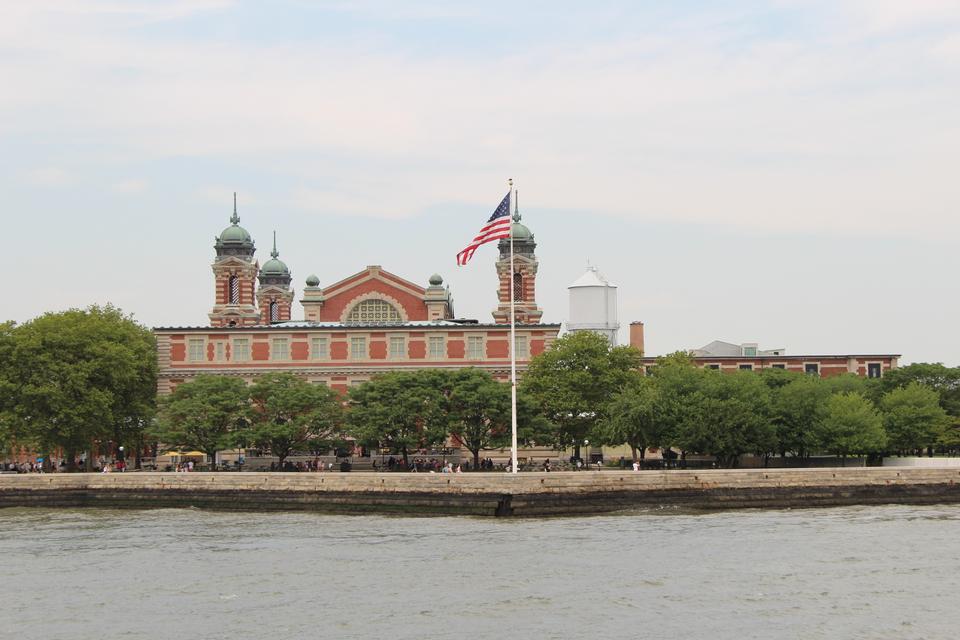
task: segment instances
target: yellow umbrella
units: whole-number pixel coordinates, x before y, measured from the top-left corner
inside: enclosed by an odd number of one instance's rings
[[[205,452],[197,451],[184,452],[172,451],[167,452],[160,455],[172,457],[191,457],[206,456]]]

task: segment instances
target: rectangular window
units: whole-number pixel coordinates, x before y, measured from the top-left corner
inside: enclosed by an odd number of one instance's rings
[[[751,364],[740,364],[739,367],[740,370],[744,370],[751,371],[753,370],[753,365]]]
[[[249,340],[245,338],[241,339],[239,338],[233,340],[233,348],[232,353],[234,362],[245,362],[250,360],[250,349]]]
[[[271,360],[278,361],[285,361],[289,359],[289,346],[287,338],[273,338],[271,352]]]
[[[467,339],[467,358],[473,360],[484,359],[484,342],[482,336],[469,336]]]
[[[311,358],[314,360],[322,360],[328,358],[328,346],[326,337],[312,337],[311,342]]]
[[[312,380],[311,383],[318,386],[324,386],[324,387],[328,386],[328,384],[326,380]]]
[[[777,369],[781,369],[781,370],[786,368],[785,364],[781,363],[776,363],[771,365],[771,368]]]
[[[189,347],[188,358],[190,362],[199,362],[205,360],[205,343],[203,338],[191,338],[189,341]]]
[[[215,345],[215,358],[217,362],[222,362],[226,359],[225,352],[225,344],[222,342],[216,342]]]
[[[528,342],[527,336],[515,336],[515,357],[518,359],[524,359],[529,357]]]
[[[407,357],[406,337],[400,336],[392,336],[389,340],[389,355],[390,359],[403,359]]]
[[[820,371],[818,363],[804,363],[804,373],[812,375],[818,375],[819,377]]]
[[[434,359],[442,359],[446,357],[445,338],[441,336],[433,336],[429,338],[429,358]]]
[[[711,370],[718,370],[720,369],[720,365],[718,364],[707,364],[705,368]]]
[[[368,357],[367,350],[367,342],[366,337],[355,337],[351,337],[351,359],[358,360],[365,359]]]
[[[867,373],[869,378],[880,378],[882,375],[882,363],[868,363],[867,368]]]
[[[743,356],[757,356],[757,347],[753,346],[743,346]]]

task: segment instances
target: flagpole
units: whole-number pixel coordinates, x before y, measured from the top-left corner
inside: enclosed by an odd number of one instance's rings
[[[510,228],[510,275],[508,284],[510,291],[510,322],[511,326],[510,333],[511,375],[511,415],[512,435],[511,458],[511,470],[515,475],[518,471],[517,432],[517,389],[516,366],[516,355],[515,351],[516,343],[515,327],[514,262],[513,222],[511,219]],[[511,203],[515,208],[516,200],[512,177],[509,181]]]

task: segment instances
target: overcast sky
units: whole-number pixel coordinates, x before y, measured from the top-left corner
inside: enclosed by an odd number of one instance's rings
[[[960,2],[931,0],[784,0],[763,2],[499,1],[474,2],[365,0],[241,2],[202,0],[160,2],[35,0],[4,3],[0,34],[0,239],[6,264],[0,319],[26,320],[45,311],[111,301],[149,326],[202,325],[213,302],[212,243],[228,222],[235,190],[242,223],[255,237],[261,262],[268,258],[273,229],[299,295],[306,277],[314,272],[325,286],[374,263],[421,284],[438,271],[452,288],[458,315],[488,320],[496,303],[495,248],[483,247],[467,267],[455,266],[455,255],[497,205],[511,176],[517,181],[522,212],[539,245],[538,301],[548,322],[567,318],[566,287],[592,262],[619,287],[621,322],[645,321],[649,355],[702,346],[715,339],[786,348],[788,353],[901,353],[906,361],[939,361],[959,366],[960,186]]]

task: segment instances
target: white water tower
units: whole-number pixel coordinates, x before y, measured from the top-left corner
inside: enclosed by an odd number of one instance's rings
[[[568,287],[569,295],[569,319],[566,326],[568,331],[591,331],[606,336],[612,347],[617,345],[617,337],[619,328],[617,304],[617,287],[607,281],[594,266],[588,266],[586,272]]]

